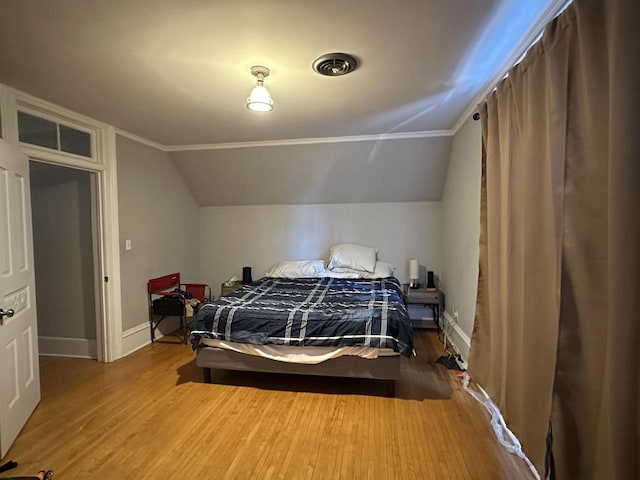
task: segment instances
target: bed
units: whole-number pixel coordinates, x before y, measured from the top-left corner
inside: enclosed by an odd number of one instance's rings
[[[191,326],[191,340],[196,353],[196,364],[204,369],[205,382],[211,382],[211,369],[217,369],[378,379],[387,381],[387,394],[393,396],[402,358],[413,355],[413,332],[402,297],[401,285],[395,277],[369,279],[323,276],[314,278],[266,277],[238,289],[230,295],[203,306],[193,319]]]

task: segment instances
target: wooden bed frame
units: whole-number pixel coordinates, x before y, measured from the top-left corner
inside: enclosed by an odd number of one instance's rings
[[[211,369],[277,373],[373,379],[385,381],[387,386],[387,396],[391,397],[395,396],[395,381],[399,378],[401,355],[379,357],[375,359],[367,359],[355,356],[344,356],[324,361],[318,364],[302,364],[282,362],[266,358],[208,346],[201,346],[197,348],[196,359],[196,366],[204,368],[204,379],[205,383],[211,383]]]

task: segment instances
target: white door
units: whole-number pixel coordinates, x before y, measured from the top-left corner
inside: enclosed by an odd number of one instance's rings
[[[33,268],[33,245],[27,156],[0,139],[0,368],[0,459],[4,456],[40,400],[40,387],[35,300],[35,284]]]

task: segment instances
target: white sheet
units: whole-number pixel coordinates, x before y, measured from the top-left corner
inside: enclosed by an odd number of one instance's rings
[[[202,338],[200,342],[205,345],[234,351],[241,353],[263,357],[273,360],[292,363],[313,364],[317,364],[329,359],[336,358],[345,355],[351,355],[369,359],[377,358],[380,356],[393,356],[400,355],[390,348],[356,347],[318,347],[314,346],[302,347],[279,345],[262,345],[246,344],[213,339]]]

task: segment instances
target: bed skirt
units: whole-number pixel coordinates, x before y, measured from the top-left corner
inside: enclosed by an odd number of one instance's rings
[[[211,369],[277,373],[320,376],[359,378],[383,380],[387,380],[387,394],[393,397],[395,388],[395,380],[399,378],[401,356],[379,357],[375,359],[367,359],[354,356],[343,356],[325,361],[317,364],[300,364],[283,362],[214,347],[202,346],[197,348],[196,359],[196,366],[204,368],[204,378],[207,383],[211,382]]]

